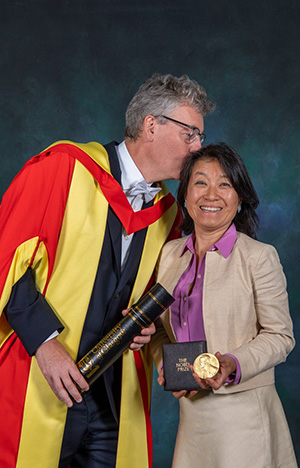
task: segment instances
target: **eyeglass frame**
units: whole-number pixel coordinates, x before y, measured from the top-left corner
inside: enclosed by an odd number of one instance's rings
[[[193,143],[197,138],[199,136],[201,144],[205,141],[206,136],[205,134],[200,132],[199,128],[179,121],[164,115],[159,115],[156,117],[161,117],[166,119],[170,121],[178,124],[188,128],[192,130],[194,133],[196,130],[196,134],[192,141],[191,141],[189,136],[189,143]]]

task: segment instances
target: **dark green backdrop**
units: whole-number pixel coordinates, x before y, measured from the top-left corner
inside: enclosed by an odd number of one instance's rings
[[[184,0],[145,1],[105,0],[24,0],[2,2],[0,20],[1,53],[0,96],[1,107],[0,124],[1,139],[0,180],[0,196],[4,192],[12,178],[27,159],[57,139],[69,139],[82,142],[96,140],[104,143],[113,139],[122,140],[125,107],[140,83],[155,71],[178,75],[187,74],[201,83],[217,103],[217,110],[206,121],[207,142],[224,141],[235,147],[245,160],[261,201],[259,212],[261,219],[260,239],[275,245],[279,253],[287,276],[291,310],[296,336],[299,340],[299,267],[300,258],[299,235],[300,231],[299,160],[300,133],[299,126],[299,56],[300,4],[298,0],[236,0],[224,1]],[[155,468],[170,467],[177,422],[177,403],[170,394],[165,394],[155,383],[153,393],[153,414]],[[287,416],[296,449],[300,442],[299,408],[300,375],[299,368],[299,350],[297,346],[286,363],[277,367],[277,385]],[[171,182],[169,186],[174,193],[177,183]]]

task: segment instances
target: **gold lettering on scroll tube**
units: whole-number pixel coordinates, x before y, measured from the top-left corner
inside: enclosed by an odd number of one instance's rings
[[[107,353],[111,349],[115,346],[114,345],[120,342],[122,337],[127,331],[118,324],[112,329],[102,342],[97,344],[78,364],[80,371],[89,378],[93,375],[95,371],[99,369],[99,365],[103,359],[103,355]]]

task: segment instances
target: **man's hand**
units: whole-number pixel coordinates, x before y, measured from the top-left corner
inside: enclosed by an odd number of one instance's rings
[[[156,329],[154,324],[153,322],[150,326],[141,330],[141,334],[134,337],[133,341],[130,345],[130,349],[136,351],[142,348],[145,344],[149,343],[151,339],[151,335],[155,334]]]
[[[142,329],[140,335],[138,335],[134,337],[132,342],[129,347],[132,350],[136,351],[142,348],[145,344],[149,343],[151,339],[151,335],[155,334],[156,329],[154,323],[152,323],[149,327],[145,328]],[[122,311],[123,316],[124,315],[125,317],[130,309],[127,309]]]
[[[82,402],[82,397],[75,383],[84,391],[88,390],[89,386],[77,367],[75,363],[69,354],[60,342],[55,338],[53,338],[38,347],[35,354],[38,364],[42,372],[50,387],[58,399],[63,402],[69,407],[73,407],[73,402],[70,396],[78,403]]]

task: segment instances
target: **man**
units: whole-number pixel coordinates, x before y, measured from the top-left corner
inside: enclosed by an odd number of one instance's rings
[[[149,416],[149,394],[152,365],[146,349],[139,351],[154,331],[154,324],[135,338],[130,348],[136,352],[128,351],[97,380],[90,388],[75,364],[122,318],[122,311],[138,300],[150,283],[161,247],[166,241],[178,235],[176,229],[179,214],[174,198],[159,181],[178,178],[183,157],[190,151],[198,149],[203,141],[203,116],[214,109],[204,89],[184,75],[180,78],[155,74],[142,85],[130,103],[126,113],[125,141],[119,145],[113,142],[103,147],[97,143],[83,144],[59,142],[30,160],[16,177],[3,198],[0,215],[1,309],[1,351],[0,358],[2,421],[0,464],[1,468],[66,467],[102,468],[151,467],[151,430]]]

